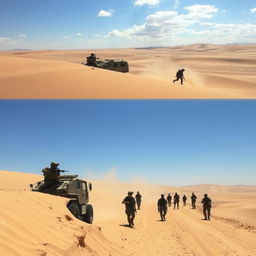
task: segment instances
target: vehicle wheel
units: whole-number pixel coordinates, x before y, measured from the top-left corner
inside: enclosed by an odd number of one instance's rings
[[[93,222],[93,209],[92,205],[88,204],[86,207],[86,214],[83,215],[83,220],[87,223],[92,224]]]
[[[80,219],[80,211],[78,206],[76,202],[71,201],[71,202],[68,203],[67,207],[72,214],[73,215],[77,218]]]

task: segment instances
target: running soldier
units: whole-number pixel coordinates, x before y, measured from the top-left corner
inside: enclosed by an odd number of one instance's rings
[[[174,82],[172,83],[174,83],[179,80],[181,81],[181,86],[183,84],[183,80],[185,80],[184,76],[183,72],[184,74],[185,69],[181,69],[177,71],[176,75],[176,79],[172,81]]]

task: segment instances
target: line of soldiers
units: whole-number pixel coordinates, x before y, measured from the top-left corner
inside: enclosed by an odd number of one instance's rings
[[[134,199],[133,195],[133,192],[129,191],[127,196],[126,196],[122,202],[125,206],[125,214],[126,212],[129,227],[133,227],[134,225],[135,213],[140,209],[142,196],[138,191]],[[168,208],[169,207],[171,207],[172,203],[172,197],[169,192],[165,200],[165,195],[161,193],[161,197],[158,199],[157,203],[157,207],[160,215],[161,221],[165,221]],[[204,194],[204,197],[201,202],[203,204],[203,208],[204,220],[210,220],[211,208],[211,204],[212,202],[210,198],[209,198],[207,194]],[[176,192],[173,197],[174,210],[175,208],[179,209],[179,205],[180,197]],[[197,197],[193,192],[191,196],[191,201],[192,209],[196,209],[196,203]],[[183,206],[186,206],[187,196],[184,194],[182,198],[183,204]],[[137,208],[136,210],[136,206],[137,204]]]
[[[174,205],[174,209],[179,209],[180,196],[179,196],[176,191],[173,198],[174,199],[173,203]],[[193,193],[192,192],[191,201],[192,209],[195,209],[196,207],[196,200],[197,198],[195,194]],[[167,201],[169,208],[172,204],[172,197],[169,192],[169,194],[167,196]],[[188,197],[184,194],[182,198],[183,204],[183,206],[186,206],[187,198]]]
[[[170,194],[170,192],[167,196],[166,201],[165,199],[163,193],[158,201],[158,206],[159,204],[161,205],[160,210],[161,208],[163,212],[162,213],[160,212],[161,221],[162,220],[166,218],[162,218],[162,214],[163,215],[165,216],[167,211],[167,205],[170,207],[172,203],[172,198]],[[211,206],[211,200],[206,193],[205,195],[204,193],[204,197],[201,202],[203,205],[203,209],[204,219],[206,220],[210,220]],[[179,196],[176,191],[173,198],[174,200],[174,209],[179,209],[179,206],[180,196]],[[192,209],[196,209],[196,203],[197,197],[193,192],[191,196],[191,201]],[[184,194],[182,198],[183,204],[183,206],[186,206],[187,198],[188,197]]]

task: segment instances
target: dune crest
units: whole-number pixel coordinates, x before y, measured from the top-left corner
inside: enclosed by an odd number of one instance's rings
[[[122,248],[108,241],[102,234],[100,227],[93,225],[89,225],[76,219],[66,208],[67,199],[65,198],[40,193],[32,192],[28,189],[30,182],[34,182],[43,178],[38,175],[14,172],[0,171],[1,182],[0,183],[0,249],[1,255],[22,255],[26,256],[33,255],[76,255],[91,255],[95,256],[102,255],[126,255]]]

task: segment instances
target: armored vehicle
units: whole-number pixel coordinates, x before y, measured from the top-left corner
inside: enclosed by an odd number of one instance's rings
[[[123,60],[117,59],[102,59],[96,58],[96,55],[92,53],[90,56],[86,57],[87,59],[87,61],[86,62],[82,62],[82,64],[89,66],[93,66],[99,68],[116,71],[121,72],[129,72],[129,67],[128,62]]]
[[[41,192],[64,197],[69,198],[70,200],[67,205],[67,207],[72,214],[77,218],[91,224],[93,221],[93,208],[91,204],[89,204],[89,193],[92,189],[92,184],[83,180],[78,179],[78,175],[60,175],[58,181],[58,186],[53,189],[44,189],[44,181],[40,181],[30,185],[33,192],[34,191]]]

